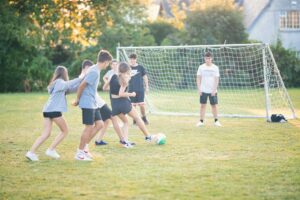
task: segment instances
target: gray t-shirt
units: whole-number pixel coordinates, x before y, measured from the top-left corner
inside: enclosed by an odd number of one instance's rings
[[[91,67],[90,68],[85,78],[83,79],[86,81],[87,85],[84,89],[80,98],[79,103],[79,107],[82,108],[95,109],[98,107],[97,104],[96,95],[100,77],[100,70],[96,64]]]
[[[76,91],[80,84],[82,80],[81,78],[77,78],[69,81],[65,81],[61,79],[59,79],[55,80],[48,88],[48,92],[50,96],[46,104],[44,105],[43,112],[65,112],[67,111],[67,107],[66,94],[71,93]]]

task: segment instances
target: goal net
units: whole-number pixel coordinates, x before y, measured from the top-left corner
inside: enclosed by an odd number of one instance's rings
[[[272,114],[282,114],[289,118],[296,118],[293,106],[284,84],[269,46],[264,44],[231,44],[226,45],[175,46],[123,47],[117,47],[117,56],[119,61],[128,61],[130,54],[136,53],[138,63],[144,66],[148,75],[150,91],[146,96],[149,112],[159,114],[186,115],[199,115],[199,98],[196,81],[196,75],[199,65],[204,64],[204,54],[208,51],[213,54],[213,63],[219,67],[220,75],[220,81],[218,89],[218,108],[220,116],[237,117],[263,117],[269,119]],[[211,116],[210,106],[207,106],[206,114]]]

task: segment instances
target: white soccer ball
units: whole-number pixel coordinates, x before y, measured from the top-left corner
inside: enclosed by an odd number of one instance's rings
[[[153,136],[154,140],[154,142],[158,145],[164,145],[166,142],[166,135],[162,133],[159,133]]]

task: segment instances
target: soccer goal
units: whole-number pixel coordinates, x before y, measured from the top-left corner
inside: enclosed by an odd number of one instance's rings
[[[196,76],[197,70],[200,64],[204,63],[204,55],[206,51],[210,51],[213,55],[213,63],[219,67],[220,73],[220,81],[218,91],[219,104],[218,105],[220,116],[229,117],[258,117],[270,119],[271,114],[282,114],[289,118],[295,118],[295,112],[291,100],[285,87],[272,53],[269,46],[265,44],[258,43],[256,44],[237,44],[215,45],[179,46],[159,46],[137,47],[117,47],[117,59],[120,61],[127,61],[131,53],[137,54],[138,58],[138,63],[142,65],[146,68],[149,81],[150,93],[146,96],[149,112],[157,114],[184,115],[199,115],[199,96],[197,91]],[[210,112],[210,106],[207,106],[207,116]]]

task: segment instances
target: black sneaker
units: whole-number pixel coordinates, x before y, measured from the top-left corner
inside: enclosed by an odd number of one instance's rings
[[[146,117],[147,116],[143,116],[142,119],[144,121],[145,125],[148,125],[149,123]]]
[[[107,143],[102,140],[100,142],[96,141],[95,140],[95,145],[98,145],[96,146],[101,145],[107,145],[109,143]]]

